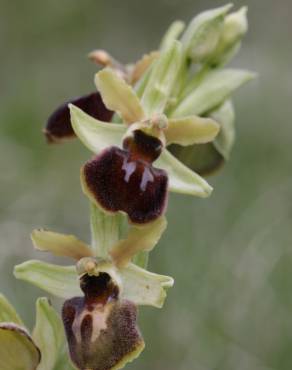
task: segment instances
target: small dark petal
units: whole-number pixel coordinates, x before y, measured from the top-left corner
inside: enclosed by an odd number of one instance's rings
[[[132,132],[132,136],[126,137],[123,142],[123,147],[131,152],[131,158],[135,160],[136,158],[142,159],[150,163],[154,162],[160,155],[162,151],[163,147],[162,142],[157,138],[153,136],[147,134],[141,130],[136,130]]]
[[[166,205],[167,199],[168,178],[166,172],[163,170],[155,168],[147,162],[142,160],[133,160],[130,153],[117,147],[112,147],[105,150],[99,155],[92,160],[87,162],[83,169],[83,179],[87,189],[101,207],[110,212],[124,211],[128,215],[131,222],[140,224],[152,221],[162,215]]]
[[[88,95],[83,96],[67,102],[63,104],[55,110],[49,118],[44,132],[47,138],[48,142],[57,142],[76,136],[71,125],[70,114],[68,104],[71,103],[75,105],[91,116],[97,119],[101,120],[105,122],[109,122],[113,116],[113,112],[107,109],[102,101],[101,96],[99,92],[95,92]]]
[[[208,144],[193,145],[184,147],[177,144],[172,144],[167,148],[172,154],[189,168],[202,176],[206,176],[211,175],[220,169],[224,165],[225,161],[222,155],[220,154],[212,143],[206,143]]]

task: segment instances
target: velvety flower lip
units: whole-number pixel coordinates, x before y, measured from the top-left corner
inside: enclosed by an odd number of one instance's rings
[[[111,147],[106,149],[92,160],[88,161],[84,166],[82,170],[82,176],[83,184],[97,203],[104,209],[109,212],[113,212],[122,211],[127,213],[131,222],[139,224],[152,221],[162,215],[167,203],[167,196],[168,180],[167,173],[163,170],[155,168],[148,162],[141,159],[131,159],[131,151],[124,150],[117,147]]]
[[[75,297],[66,301],[63,306],[62,313],[62,317],[68,342],[71,358],[75,365],[81,369],[106,370],[121,368],[125,363],[135,358],[144,349],[144,342],[137,325],[137,308],[132,302],[125,300],[120,300],[118,296],[118,288],[111,279],[110,275],[102,273],[97,276],[90,276],[86,274],[81,277],[81,287],[84,293],[84,297]]]
[[[109,122],[113,116],[113,112],[106,108],[102,100],[101,96],[99,92],[95,92],[84,96],[79,97],[65,103],[60,106],[52,113],[47,122],[44,132],[47,138],[48,142],[53,143],[62,141],[76,136],[71,124],[70,116],[70,112],[68,106],[69,102],[74,104],[91,116],[97,119],[101,119],[105,122]]]

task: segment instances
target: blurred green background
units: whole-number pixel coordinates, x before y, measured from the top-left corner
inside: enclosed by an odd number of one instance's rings
[[[237,118],[237,140],[231,160],[220,174],[209,179],[215,190],[210,199],[204,200],[182,196],[171,196],[168,209],[169,229],[151,256],[150,270],[171,275],[175,278],[175,287],[170,291],[164,310],[143,308],[140,313],[140,323],[147,345],[145,352],[129,369],[180,370],[292,370],[292,364],[292,184],[290,172],[292,167],[291,140],[292,75],[291,66],[292,4],[290,0],[233,1],[236,7],[248,4],[250,29],[239,56],[232,62],[233,66],[251,69],[259,73],[259,79],[246,86],[235,95]],[[121,0],[61,0],[40,1],[0,0],[0,32],[1,58],[0,81],[0,161],[1,165],[0,258],[1,273],[0,288],[17,307],[29,326],[34,322],[34,302],[43,292],[13,278],[12,271],[14,265],[30,258],[53,260],[50,255],[34,252],[28,235],[33,228],[43,226],[57,231],[73,233],[89,240],[87,199],[82,195],[79,184],[79,168],[90,154],[77,140],[60,146],[47,146],[41,131],[48,116],[57,105],[67,99],[93,90],[93,75],[96,69],[84,56],[94,48],[105,48],[123,62],[134,61],[143,53],[156,48],[167,26],[175,19],[188,20],[199,11],[225,4],[219,1],[175,0]],[[62,264],[68,261],[54,259]]]

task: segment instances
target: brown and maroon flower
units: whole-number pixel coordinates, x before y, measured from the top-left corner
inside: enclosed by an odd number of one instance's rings
[[[77,297],[67,300],[64,304],[62,312],[62,316],[72,361],[80,369],[104,370],[117,369],[122,368],[126,362],[130,361],[137,357],[144,348],[144,342],[137,325],[137,308],[132,302],[125,300],[119,298],[119,288],[113,281],[109,274],[105,273],[101,273],[97,276],[91,276],[86,274],[81,277],[80,284],[84,297]]]
[[[120,76],[110,69],[106,69],[96,74],[96,85],[107,108],[118,113],[125,123],[107,123],[94,119],[73,105],[70,105],[72,126],[76,134],[87,147],[97,154],[94,158],[87,162],[81,170],[81,179],[84,192],[95,204],[106,212],[123,212],[127,214],[131,223],[142,224],[153,221],[162,215],[166,207],[169,189],[179,192],[183,192],[204,197],[209,195],[211,188],[203,179],[188,169],[171,155],[166,149],[166,145],[173,143],[184,145],[195,143],[204,143],[213,139],[219,131],[218,125],[214,120],[193,116],[177,119],[169,119],[163,114],[155,114],[148,116],[135,92]]]

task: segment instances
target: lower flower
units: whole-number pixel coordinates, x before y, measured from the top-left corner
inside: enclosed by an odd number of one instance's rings
[[[80,370],[104,370],[119,369],[123,368],[126,363],[136,358],[144,348],[144,342],[136,323],[137,319],[137,309],[134,303],[123,299],[119,299],[119,288],[113,281],[109,274],[105,273],[101,273],[97,276],[83,275],[81,279],[81,288],[84,293],[84,297],[77,297],[67,300],[64,304],[62,312],[62,316],[72,361]]]

